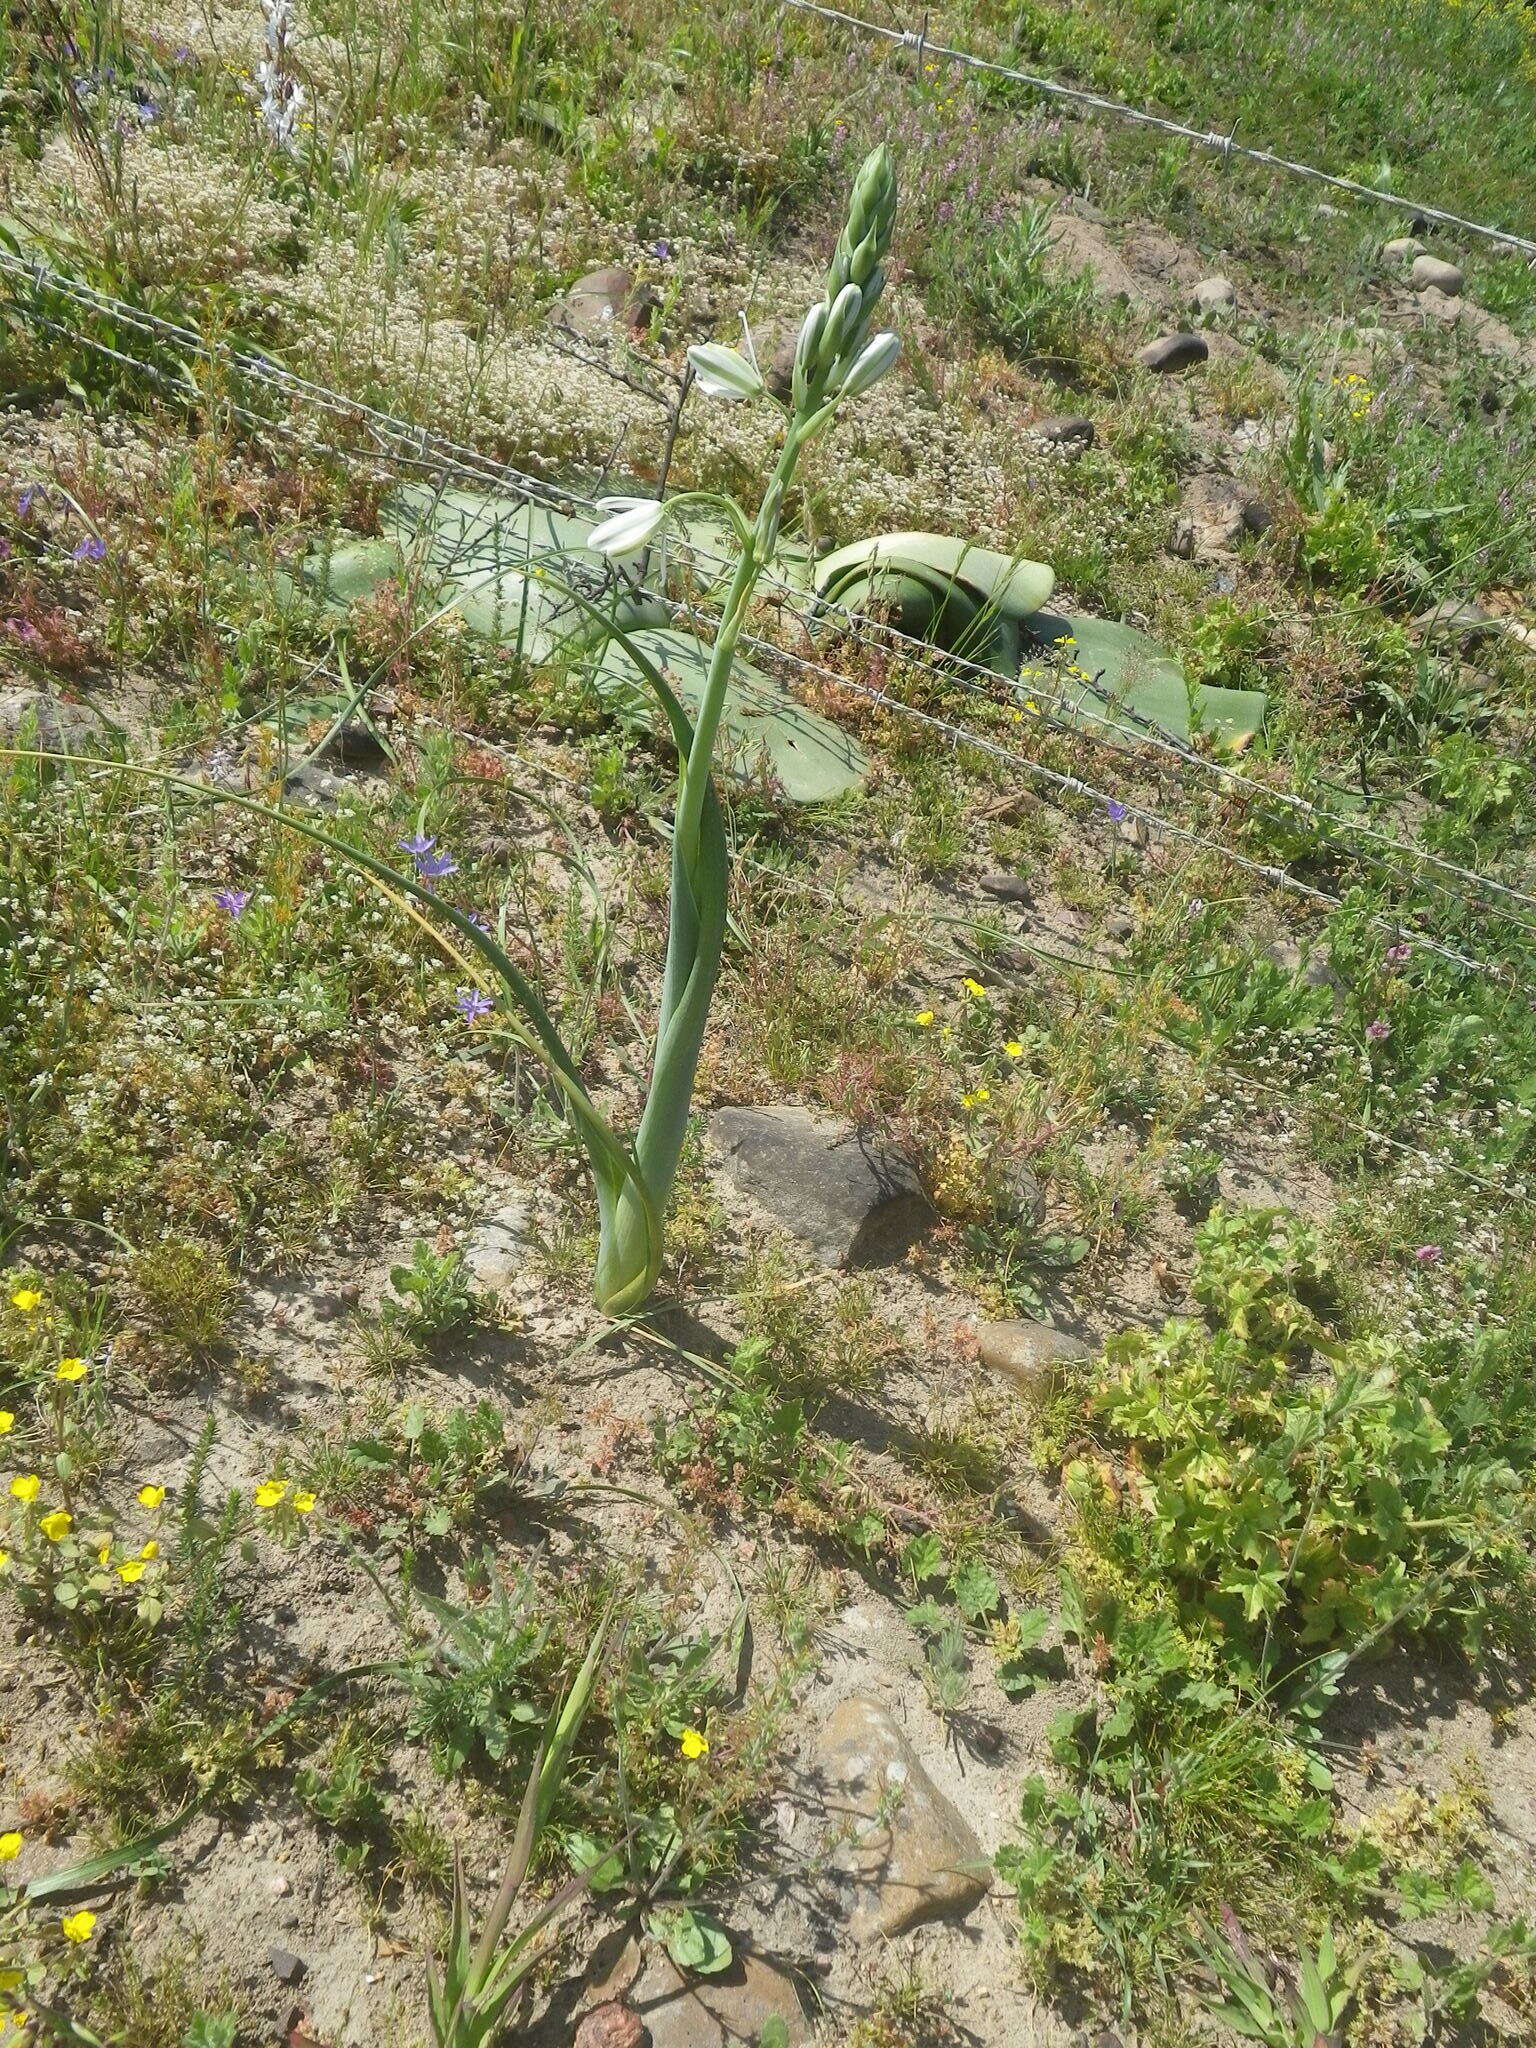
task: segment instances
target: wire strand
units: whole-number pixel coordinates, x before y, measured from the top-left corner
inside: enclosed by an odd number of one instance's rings
[[[812,0],[777,0],[778,7],[811,15],[901,47],[1015,81],[1043,95],[1081,105],[1096,112],[1178,137],[1220,155],[1225,162],[1235,157],[1315,182],[1357,198],[1395,208],[1413,216],[1480,237],[1536,258],[1536,241],[1495,226],[1471,220],[1430,204],[1414,201],[1270,151],[1237,142],[1233,134],[1199,129],[1115,99],[1038,74],[1028,72],[937,42],[924,32],[894,29]]]

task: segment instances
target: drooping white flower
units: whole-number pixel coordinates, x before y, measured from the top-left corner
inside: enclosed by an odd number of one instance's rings
[[[754,366],[736,350],[722,344],[709,343],[689,347],[688,358],[700,387],[707,396],[734,401],[757,397],[764,388],[760,374]]]
[[[667,506],[653,498],[607,497],[597,501],[599,509],[612,515],[590,532],[586,545],[618,564],[641,556],[663,526],[667,516]]]

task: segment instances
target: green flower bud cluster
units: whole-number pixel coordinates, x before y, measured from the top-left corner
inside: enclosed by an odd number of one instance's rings
[[[890,334],[870,338],[870,327],[886,282],[885,260],[890,248],[897,198],[894,162],[884,144],[868,155],[855,182],[848,215],[827,273],[823,299],[810,309],[799,335],[794,370],[792,400],[796,414],[807,415],[831,399],[865,390],[892,366],[900,346]]]

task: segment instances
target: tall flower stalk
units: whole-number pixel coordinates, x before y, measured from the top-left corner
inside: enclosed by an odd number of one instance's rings
[[[268,139],[276,149],[291,151],[295,147],[300,112],[305,94],[298,79],[290,44],[296,25],[294,0],[262,0],[265,50],[256,72],[261,95],[258,112]]]
[[[671,1194],[691,1110],[694,1081],[719,965],[725,929],[729,858],[712,776],[714,752],[738,643],[760,578],[776,552],[784,506],[802,453],[843,402],[867,390],[893,366],[900,348],[894,334],[872,332],[894,223],[897,187],[890,152],[883,146],[868,156],[856,179],[846,220],[819,299],[801,325],[780,453],[753,522],[730,500],[689,492],[662,503],[642,500],[608,501],[613,514],[589,536],[592,547],[616,560],[636,559],[680,509],[703,498],[725,509],[741,543],[692,729],[654,666],[630,642],[629,652],[662,700],[680,754],[672,847],[669,928],[662,996],[650,1083],[633,1150],[634,1173],[606,1196],[597,1159],[601,1235],[594,1283],[598,1304],[613,1313],[632,1312],[655,1287],[662,1251],[660,1222]],[[689,350],[697,382],[707,396],[724,401],[768,400],[757,367],[732,349],[712,344]]]

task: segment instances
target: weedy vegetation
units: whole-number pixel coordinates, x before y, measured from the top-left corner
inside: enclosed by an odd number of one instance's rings
[[[1511,246],[1111,120],[935,53],[945,44],[1261,144],[1467,221],[1522,228],[1536,124],[1536,30],[1522,5],[993,5],[963,0],[903,46],[782,5],[366,0],[47,0],[0,14],[0,2037],[41,2048],[448,2048],[685,2036],[891,2048],[1040,2040],[1428,2048],[1535,2034],[1536,852],[1530,761],[1536,710],[1536,273]]]

